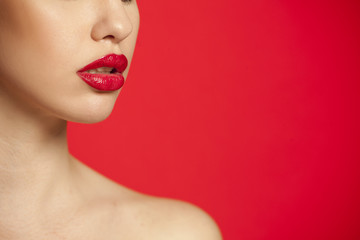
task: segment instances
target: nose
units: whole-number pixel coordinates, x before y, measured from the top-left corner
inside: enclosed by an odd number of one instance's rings
[[[115,43],[119,43],[124,39],[129,36],[133,29],[132,23],[130,19],[127,14],[126,8],[121,1],[115,0],[103,0],[101,5],[98,9],[98,21],[94,25],[91,32],[91,37],[96,41],[104,39],[110,40]]]

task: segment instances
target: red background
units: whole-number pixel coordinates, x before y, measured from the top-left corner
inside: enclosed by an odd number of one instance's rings
[[[70,151],[78,158],[115,181],[148,194],[181,199],[198,205],[211,214],[218,223],[226,239],[360,239],[359,122],[360,4],[359,0],[317,1],[243,0],[213,1],[209,0],[155,1],[138,0],[141,14],[141,27],[137,47],[129,76],[111,117],[102,123],[91,125],[69,124]]]

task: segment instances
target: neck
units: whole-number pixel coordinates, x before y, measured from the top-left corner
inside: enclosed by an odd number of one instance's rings
[[[12,120],[12,122],[7,124],[1,119],[0,124],[0,191],[6,187],[10,182],[13,191],[17,191],[16,184],[19,183],[19,187],[25,188],[30,184],[35,183],[37,176],[43,178],[47,176],[47,182],[51,182],[56,179],[60,173],[68,167],[69,161],[69,154],[67,146],[66,126],[66,122],[53,119],[47,119],[46,123],[42,124],[34,124],[34,122],[25,120],[23,124],[18,122],[25,119],[17,120]],[[26,177],[31,175],[31,179]],[[0,199],[1,202],[1,194]]]
[[[19,224],[27,218],[33,221],[35,216],[42,216],[47,209],[53,208],[54,203],[58,202],[58,205],[66,205],[66,198],[68,199],[71,183],[70,175],[72,158],[68,151],[66,129],[66,121],[50,116],[50,114],[42,114],[39,109],[35,110],[30,108],[23,109],[17,106],[15,101],[12,102],[4,100],[0,95],[1,116],[0,114],[0,230],[8,229]]]

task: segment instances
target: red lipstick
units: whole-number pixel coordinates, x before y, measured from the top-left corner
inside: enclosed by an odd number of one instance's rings
[[[123,86],[124,82],[124,78],[122,74],[125,70],[128,64],[128,61],[125,55],[109,54],[89,64],[81,69],[77,71],[78,76],[86,83],[92,87],[98,90],[105,91],[114,91],[119,89]],[[104,68],[109,68],[105,70],[100,68]],[[92,73],[88,72],[93,69]]]

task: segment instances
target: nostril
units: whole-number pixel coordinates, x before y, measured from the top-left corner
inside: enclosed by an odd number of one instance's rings
[[[105,39],[111,39],[116,38],[112,35],[108,35],[103,38]]]

